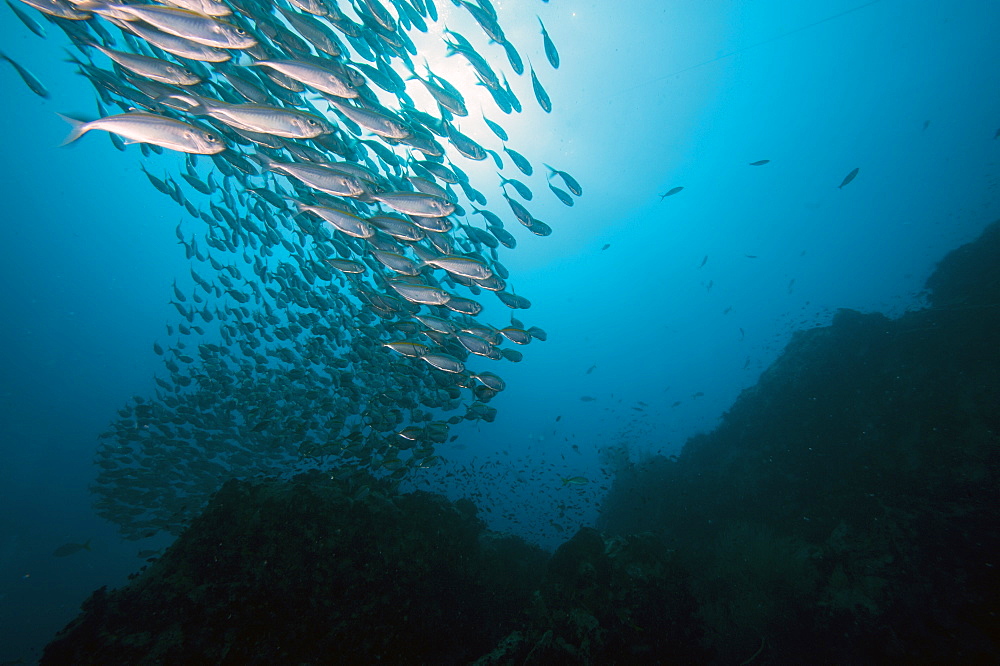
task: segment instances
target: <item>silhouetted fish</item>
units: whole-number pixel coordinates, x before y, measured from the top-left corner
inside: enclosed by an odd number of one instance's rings
[[[842,189],[845,186],[853,181],[859,172],[859,168],[855,168],[845,176],[842,182],[838,187],[838,189]]]

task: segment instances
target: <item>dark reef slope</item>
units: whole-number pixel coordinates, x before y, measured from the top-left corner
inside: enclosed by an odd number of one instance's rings
[[[756,663],[816,663],[818,647],[825,663],[935,662],[940,663],[1000,663],[1000,447],[1000,223],[993,223],[978,240],[949,254],[927,283],[930,308],[890,320],[881,315],[841,311],[830,326],[799,332],[756,386],[743,392],[714,432],[690,439],[678,459],[655,458],[621,471],[605,505],[600,527],[611,535],[656,530],[678,553],[691,576],[709,641],[724,662],[737,663],[757,645],[765,645]]]
[[[949,254],[928,283],[931,308],[895,320],[843,310],[830,326],[799,333],[755,387],[744,392],[714,432],[691,439],[678,459],[655,458],[622,468],[604,507],[599,533],[586,527],[550,556],[516,539],[487,532],[469,501],[452,502],[425,492],[399,496],[377,486],[363,498],[346,483],[315,473],[286,482],[229,482],[166,554],[120,591],[95,591],[79,616],[47,647],[42,664],[418,664],[576,664],[699,663],[744,664],[1000,663],[1000,531],[1000,224],[993,224],[978,241]]]
[[[508,631],[539,581],[547,555],[517,539],[486,534],[471,502],[451,503],[439,496],[420,492],[395,497],[376,489],[360,500],[351,499],[345,484],[315,472],[287,482],[228,482],[167,553],[121,591],[96,591],[84,605],[83,612],[44,653],[43,663],[102,664],[284,664],[307,663],[407,663],[414,654],[429,663],[463,663],[487,651]]]
[[[619,654],[658,654],[670,649],[690,662],[705,660],[687,578],[652,534],[606,540],[586,527],[551,556],[519,539],[486,531],[471,502],[420,492],[397,496],[382,488],[352,500],[347,484],[315,472],[288,481],[228,482],[167,553],[120,591],[97,590],[84,604],[83,613],[46,648],[41,664],[101,665],[134,664],[419,664],[516,663],[573,663],[593,659],[609,664]]]

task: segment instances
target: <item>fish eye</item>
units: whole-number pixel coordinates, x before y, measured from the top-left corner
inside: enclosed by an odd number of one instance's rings
[[[206,133],[205,138],[208,142],[213,143],[217,143],[219,139],[215,135],[210,133]]]
[[[316,121],[311,119],[307,119],[308,124],[309,124],[312,126],[318,126],[319,123]]]

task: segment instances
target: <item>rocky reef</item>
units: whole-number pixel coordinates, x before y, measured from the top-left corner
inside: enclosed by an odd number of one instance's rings
[[[777,362],[735,402],[716,431],[690,439],[680,456],[623,465],[603,507],[599,529],[584,528],[551,555],[517,538],[487,531],[473,504],[421,492],[398,494],[375,479],[345,479],[315,472],[287,481],[228,482],[171,548],[122,590],[94,592],[78,617],[45,649],[42,664],[614,664],[697,663],[742,664],[1000,663],[1000,561],[1000,253],[1000,224],[993,224],[979,240],[948,255],[928,283],[929,307],[896,319],[842,310],[830,326],[798,333]]]
[[[994,222],[977,241],[948,254],[927,283],[929,307],[892,320],[880,315],[841,310],[830,326],[797,333],[780,358],[734,404],[715,431],[689,440],[678,458],[654,458],[622,470],[605,503],[600,527],[612,535],[654,530],[677,552],[691,579],[708,642],[720,663],[738,663],[761,645],[756,663],[1000,663],[1000,560],[1000,331],[1000,224]]]
[[[397,495],[371,478],[361,494],[353,484],[313,472],[288,481],[228,482],[171,548],[122,590],[98,590],[85,602],[82,613],[45,649],[42,664],[300,664],[319,663],[464,664],[613,662],[612,654],[655,655],[672,646],[694,657],[704,654],[686,578],[654,534],[605,539],[586,527],[551,556],[518,538],[486,531],[473,503],[422,492]]]
[[[439,496],[420,492],[397,496],[371,478],[363,497],[347,483],[313,472],[288,481],[228,482],[166,554],[119,591],[97,590],[84,604],[82,615],[47,648],[41,663],[122,664],[462,663],[476,659],[509,631],[537,585],[547,555],[516,538],[487,534],[470,501],[452,503]]]

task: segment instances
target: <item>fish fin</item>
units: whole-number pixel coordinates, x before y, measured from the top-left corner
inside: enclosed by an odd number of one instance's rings
[[[60,145],[65,146],[77,140],[90,129],[87,122],[76,118],[57,113],[58,116],[71,125],[71,131]]]
[[[93,539],[88,539],[83,545],[82,543],[83,548],[89,551],[91,550],[90,544],[92,540]]]

